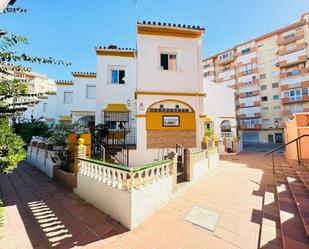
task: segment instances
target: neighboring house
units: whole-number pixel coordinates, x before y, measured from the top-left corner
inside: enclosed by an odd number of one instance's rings
[[[75,99],[73,97],[74,81],[57,80],[56,83],[57,86],[56,97],[55,120],[56,123],[64,124],[68,123],[72,123],[72,117],[71,112],[73,108],[74,104],[73,100]]]
[[[255,143],[260,142],[281,143],[283,140],[284,119],[294,113],[309,111],[309,63],[308,59],[309,51],[308,47],[309,39],[309,13],[305,13],[298,22],[243,43],[239,44],[232,48],[207,58],[203,62],[203,72],[205,80],[215,82],[221,85],[228,86],[236,90],[236,99],[235,97],[239,134],[245,143]]]
[[[72,118],[72,123],[94,121],[95,119],[95,115],[96,97],[97,93],[96,84],[96,73],[84,72],[73,72],[72,74],[74,78],[74,83],[72,87],[73,97],[72,102],[71,112],[70,114]]]
[[[204,80],[205,90],[207,94],[205,101],[206,107],[206,118],[204,119],[206,127],[212,130],[214,135],[221,141],[222,141],[224,137],[231,138],[237,135],[237,125],[234,96],[235,92],[236,91],[223,85],[217,84],[213,82]]]

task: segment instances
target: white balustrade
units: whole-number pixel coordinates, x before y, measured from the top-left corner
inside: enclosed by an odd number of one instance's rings
[[[159,181],[160,179],[171,175],[170,168],[169,166],[171,162],[169,161],[165,161],[160,164],[147,166],[143,169],[137,170],[139,169],[129,168],[125,169],[111,166],[107,164],[99,164],[95,162],[84,159],[80,159],[80,163],[79,174],[86,176],[90,178],[95,181],[105,184],[117,189],[122,190],[131,191],[139,189],[149,184]]]

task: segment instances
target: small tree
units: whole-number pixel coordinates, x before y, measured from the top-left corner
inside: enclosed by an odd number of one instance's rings
[[[37,97],[45,94],[44,92],[38,93],[28,93],[28,85],[29,81],[23,76],[26,72],[30,72],[31,68],[23,66],[24,63],[52,64],[57,65],[71,65],[61,60],[56,60],[51,57],[43,57],[31,56],[27,54],[14,52],[13,48],[17,45],[22,44],[28,44],[28,40],[25,36],[12,34],[0,28],[0,116],[4,117],[11,118],[13,123],[14,123],[17,116],[26,111],[29,105],[37,104],[38,100]],[[27,12],[27,9],[7,7],[1,14],[14,13],[23,13]]]
[[[58,65],[69,65],[69,63],[49,57],[45,58],[41,57],[31,56],[24,53],[18,53],[13,50],[16,45],[23,44],[28,44],[28,39],[24,36],[13,34],[0,28],[0,123],[0,173],[6,173],[12,170],[16,167],[17,163],[25,158],[25,152],[23,149],[24,143],[22,139],[14,133],[8,122],[10,119],[13,126],[14,126],[17,116],[27,110],[28,106],[38,103],[37,97],[46,93],[28,93],[28,80],[22,76],[27,72],[31,72],[31,68],[23,66],[27,63],[51,64]],[[22,8],[7,7],[0,14],[13,13],[23,13],[28,11]],[[9,1],[12,4],[16,1]]]
[[[17,163],[25,158],[25,152],[23,148],[24,144],[23,140],[17,135],[13,133],[12,129],[11,128],[7,119],[1,118],[0,119],[0,169],[0,173],[7,173],[11,171],[16,168]]]

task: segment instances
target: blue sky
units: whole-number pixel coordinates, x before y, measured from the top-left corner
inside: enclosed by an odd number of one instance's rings
[[[96,61],[94,48],[99,45],[116,44],[123,47],[135,47],[135,20],[145,20],[187,24],[203,25],[206,29],[203,41],[203,57],[209,56],[222,50],[227,49],[237,44],[287,25],[298,20],[302,14],[309,10],[309,0],[303,0],[164,0],[139,0],[139,7],[136,15],[133,0],[46,0],[17,0],[15,5],[29,9],[27,14],[12,14],[0,15],[1,27],[11,32],[27,36],[30,44],[17,47],[16,51],[27,53],[31,55],[50,56],[72,62],[72,66],[33,65],[33,70],[45,74],[54,79],[71,79],[71,71],[95,71]]]

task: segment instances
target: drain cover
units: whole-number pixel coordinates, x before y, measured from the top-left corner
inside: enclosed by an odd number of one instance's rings
[[[186,220],[194,224],[202,227],[208,230],[213,231],[215,230],[215,227],[219,218],[219,213],[206,209],[196,206],[194,206],[189,212],[185,218],[185,220]]]

